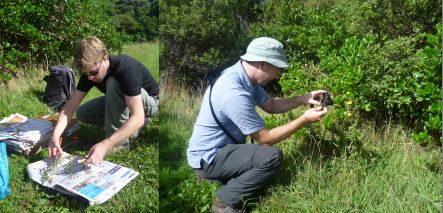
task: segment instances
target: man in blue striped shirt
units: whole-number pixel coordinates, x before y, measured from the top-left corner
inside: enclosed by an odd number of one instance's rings
[[[272,80],[279,78],[281,70],[289,66],[281,43],[273,38],[263,37],[253,40],[248,47],[246,52],[236,64],[224,70],[220,76],[211,87],[206,90],[198,117],[188,146],[187,153],[188,164],[194,169],[199,176],[205,179],[221,181],[222,185],[217,192],[212,208],[213,212],[232,212],[241,211],[241,200],[250,196],[263,186],[265,182],[276,172],[283,158],[281,150],[272,146],[288,137],[304,125],[320,120],[328,112],[326,108],[313,108],[308,110],[300,117],[284,125],[267,130],[265,123],[256,110],[256,105],[268,113],[283,113],[304,104],[310,104],[321,105],[314,98],[327,91],[319,90],[304,95],[283,99],[271,98],[262,87]],[[258,144],[244,144],[245,139],[249,134]]]

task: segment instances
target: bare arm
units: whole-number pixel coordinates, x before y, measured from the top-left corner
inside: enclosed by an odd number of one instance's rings
[[[273,145],[287,138],[296,131],[302,127],[306,124],[318,121],[327,113],[327,109],[325,106],[322,110],[320,106],[319,108],[312,108],[306,111],[303,115],[292,121],[284,125],[280,126],[274,128],[269,130],[266,128],[260,130],[256,132],[251,134],[251,137],[261,145]]]
[[[59,155],[63,152],[59,144],[59,138],[72,118],[73,114],[79,105],[86,95],[87,93],[79,91],[80,90],[75,90],[72,95],[71,97],[62,109],[59,114],[58,120],[56,125],[55,125],[53,133],[48,145],[49,153],[50,158],[54,155]]]
[[[259,104],[260,109],[261,108],[268,113],[273,114],[283,113],[288,111],[301,105],[308,104],[320,105],[321,104],[317,101],[313,99],[326,91],[323,90],[318,90],[306,94],[301,96],[297,96],[289,98],[271,98],[267,101],[262,104]]]
[[[114,133],[109,137],[103,140],[92,147],[89,153],[87,158],[86,163],[91,163],[95,164],[101,161],[104,157],[107,151],[111,148],[117,145],[122,141],[127,138],[128,138],[133,134],[143,125],[145,116],[143,107],[143,103],[140,95],[136,96],[125,96],[125,100],[130,113],[128,120]]]

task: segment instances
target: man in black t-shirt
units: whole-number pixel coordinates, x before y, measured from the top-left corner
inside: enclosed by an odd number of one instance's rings
[[[129,147],[129,138],[137,134],[139,128],[143,126],[146,117],[153,116],[158,110],[158,104],[159,86],[144,65],[127,55],[109,55],[104,43],[96,37],[91,36],[83,39],[77,45],[74,58],[75,64],[82,74],[75,91],[70,99],[61,111],[59,117],[49,144],[49,156],[60,155],[62,151],[59,141],[60,136],[73,116],[75,110],[77,119],[83,122],[98,126],[104,127],[106,138],[93,146],[89,152],[86,162],[95,164],[101,161],[109,150],[116,150]],[[94,99],[78,107],[88,92],[94,85],[106,95]]]

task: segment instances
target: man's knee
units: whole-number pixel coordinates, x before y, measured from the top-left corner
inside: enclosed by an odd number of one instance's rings
[[[275,168],[275,169],[279,168],[282,163],[283,159],[283,152],[279,149],[275,147],[267,147],[267,151],[268,157],[266,162],[266,166],[270,168]]]
[[[116,87],[117,85],[118,87],[118,83],[113,77],[109,77],[106,81],[106,89],[109,90],[107,89],[112,89]]]
[[[123,95],[122,88],[121,86],[114,77],[109,77],[106,81],[106,94],[108,95],[112,94]]]
[[[87,114],[88,110],[82,105],[81,105],[77,108],[76,113],[76,117],[79,121],[84,122],[88,119],[88,115]]]

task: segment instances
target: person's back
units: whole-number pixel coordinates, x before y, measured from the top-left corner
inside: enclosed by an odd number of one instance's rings
[[[219,120],[223,125],[238,142],[244,142],[247,135],[264,127],[264,123],[258,114],[255,109],[257,103],[263,102],[269,97],[261,86],[252,84],[245,72],[240,61],[234,65],[224,70],[213,86],[211,99],[215,114]],[[194,130],[189,142],[187,153],[189,165],[194,168],[199,168],[201,159],[208,163],[211,162],[214,156],[218,150],[228,144],[233,143],[216,122],[210,110],[209,97],[210,88],[208,88],[205,93],[198,117],[194,126]],[[241,111],[237,107],[243,107]],[[237,126],[236,123],[242,124]]]

